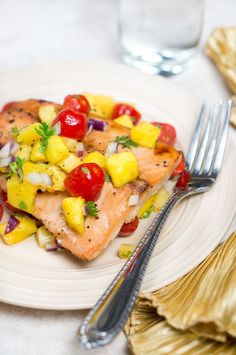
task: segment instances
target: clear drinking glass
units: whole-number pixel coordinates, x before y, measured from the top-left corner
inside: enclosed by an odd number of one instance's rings
[[[119,0],[119,27],[120,39],[123,51],[122,55],[125,63],[141,69],[146,72],[153,73],[159,73],[165,76],[180,73],[194,55],[200,38],[203,20],[203,0]]]

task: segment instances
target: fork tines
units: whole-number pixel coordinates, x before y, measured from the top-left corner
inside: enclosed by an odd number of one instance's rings
[[[224,104],[221,99],[214,108],[209,108],[206,103],[202,105],[198,120],[195,128],[186,161],[188,170],[193,176],[196,175],[210,176],[211,178],[215,178],[219,172],[222,164],[227,139],[229,124],[230,113],[232,104],[232,100],[229,100]]]

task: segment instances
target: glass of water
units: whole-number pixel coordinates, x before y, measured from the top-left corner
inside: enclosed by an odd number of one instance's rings
[[[198,45],[201,33],[203,20],[203,0],[119,0],[119,27],[120,39],[122,47],[122,55],[124,62],[149,73],[159,73],[166,76],[174,74],[180,73],[194,55]]]

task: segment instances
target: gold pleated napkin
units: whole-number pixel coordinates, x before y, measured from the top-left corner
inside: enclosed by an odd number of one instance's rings
[[[210,36],[208,40],[207,45],[205,50],[207,55],[212,59],[216,66],[222,74],[227,84],[234,94],[236,94],[236,27],[230,27],[228,28],[219,28],[214,30]],[[232,97],[234,104],[233,109],[232,109],[230,122],[236,129],[236,96]]]
[[[183,277],[158,291],[140,296],[125,329],[129,344],[134,354],[236,354],[236,232],[227,241],[216,248],[200,265]]]

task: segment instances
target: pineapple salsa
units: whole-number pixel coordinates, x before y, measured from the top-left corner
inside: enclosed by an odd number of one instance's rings
[[[43,226],[38,227],[39,223],[33,218],[36,198],[38,193],[45,192],[53,193],[66,191],[61,208],[66,222],[69,227],[81,236],[85,230],[85,221],[88,216],[96,218],[99,212],[96,202],[100,195],[105,183],[112,183],[115,188],[119,188],[135,180],[139,177],[138,163],[132,149],[138,147],[155,148],[157,140],[173,145],[176,137],[175,129],[170,125],[157,122],[149,123],[141,120],[141,115],[131,104],[117,103],[109,96],[86,94],[82,95],[69,95],[65,98],[61,108],[51,103],[44,102],[39,106],[37,122],[22,128],[14,127],[11,132],[14,140],[5,144],[0,150],[0,179],[6,179],[6,191],[1,190],[0,213],[0,234],[6,244],[11,245],[19,242],[34,234],[39,246],[48,250],[57,250],[53,235]],[[97,151],[87,152],[84,148],[83,140],[92,130],[105,131],[111,121],[118,127],[125,127],[130,134],[122,136],[116,136],[103,153]],[[148,199],[139,210],[135,219],[129,223],[124,224],[120,231],[120,236],[127,236],[135,231],[140,219],[149,217],[152,212],[158,212],[169,197],[169,192],[163,188]],[[122,244],[119,253],[120,258],[128,258],[134,249],[134,245]],[[132,195],[129,200],[129,206],[138,205],[138,195]],[[172,175],[176,175],[182,172],[184,168],[184,159]],[[12,214],[7,222],[2,222],[4,209]]]

